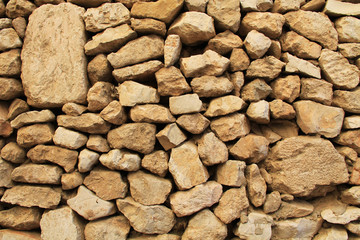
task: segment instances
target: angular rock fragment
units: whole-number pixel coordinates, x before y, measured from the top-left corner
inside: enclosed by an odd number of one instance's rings
[[[87,110],[87,107],[76,103],[67,103],[63,105],[62,110],[66,115],[74,116],[78,116],[80,115]]]
[[[251,102],[246,112],[246,114],[249,118],[251,120],[256,122],[257,123],[262,124],[266,124],[270,122],[270,115],[269,104],[267,101],[263,100],[256,102]]]
[[[279,209],[271,215],[274,219],[279,220],[277,219],[282,219],[297,218],[306,216],[310,214],[314,211],[314,206],[308,202],[301,200],[293,200],[295,201],[285,202],[284,200],[281,204]]]
[[[209,0],[206,11],[208,15],[214,18],[216,27],[220,30],[225,30],[229,29],[233,32],[237,32],[239,28],[240,24],[240,16],[241,18],[240,9],[240,2],[235,0],[226,1],[216,0]]]
[[[227,96],[216,98],[210,101],[208,108],[204,114],[207,117],[213,117],[225,115],[238,111],[242,109],[248,105],[240,98],[232,95],[228,95],[230,96]]]
[[[15,167],[11,165],[11,164],[4,160],[0,158],[0,177],[1,175],[0,180],[0,187],[5,187],[9,188],[13,186],[13,183],[11,179],[11,173]]]
[[[13,49],[6,52],[1,52],[0,55],[0,76],[8,77],[12,77],[19,76],[21,71],[21,67],[20,50],[18,49]]]
[[[82,6],[88,8],[92,8],[97,7],[103,4],[103,3],[112,2],[109,0],[70,0],[68,1],[74,4]],[[51,0],[49,1],[53,1],[55,0]],[[56,0],[54,1],[58,1],[60,0]]]
[[[61,182],[63,191],[64,190],[71,190],[80,186],[81,185],[82,185],[84,179],[82,174],[74,171],[75,172],[67,173],[66,173],[61,176]],[[74,196],[75,194],[75,192],[73,192],[73,194],[70,198]]]
[[[344,123],[343,125],[344,129],[355,129],[360,128],[360,116],[355,115],[353,116],[345,117],[344,119]]]
[[[222,141],[217,138],[213,132],[208,132],[210,133],[204,133],[201,137],[197,142],[199,155],[204,165],[209,166],[217,164],[226,162],[228,159],[228,151],[227,147]]]
[[[86,132],[92,134],[104,134],[108,132],[111,126],[111,125],[102,119],[99,114],[91,113],[85,113],[78,116],[58,115],[57,117],[57,121],[58,125],[67,128],[74,129],[79,131]]]
[[[105,82],[99,81],[101,82],[96,82],[89,90],[87,94],[88,110],[94,112],[99,111],[105,108],[110,102],[114,100],[115,91],[115,87],[111,83]]]
[[[295,110],[294,110],[293,106],[285,102],[280,99],[276,99],[269,103],[270,105],[270,113],[272,118],[279,119],[291,119],[295,118],[296,114]]]
[[[248,56],[244,50],[240,48],[234,48],[232,51],[230,58],[230,66],[229,68],[231,72],[242,71],[246,70],[249,66],[250,64],[250,60]]]
[[[285,68],[285,72],[290,73],[298,73],[311,77],[317,78],[321,78],[321,72],[320,68],[305,60],[295,57],[288,53],[283,53],[282,58],[286,64]]]
[[[281,197],[279,192],[275,191],[266,195],[266,199],[263,206],[264,212],[267,213],[274,212],[278,210],[280,206],[282,201],[281,202]]]
[[[291,103],[299,96],[300,90],[300,86],[301,84],[299,76],[295,75],[287,75],[289,76],[277,78],[276,80],[271,83],[272,90],[274,91],[270,94],[272,94],[274,98],[283,100],[288,102]]]
[[[41,111],[30,111],[23,113],[19,114],[15,119],[11,121],[11,125],[12,127],[17,129],[23,127],[23,126],[32,124],[39,123],[51,122],[55,120],[55,115],[49,110],[43,110]]]
[[[286,65],[285,63],[272,56],[268,56],[261,59],[258,59],[251,62],[246,72],[246,76],[252,78],[262,78],[266,80],[271,80],[279,76],[283,67]]]
[[[310,78],[302,78],[301,81],[301,87],[300,98],[303,99],[311,100],[319,102],[326,105],[330,105],[331,104],[333,95],[332,88],[333,85],[327,81]]]
[[[169,106],[171,113],[175,115],[192,113],[196,112],[200,112],[202,106],[202,102],[199,98],[199,97],[196,93],[194,94],[188,94],[169,98]]]
[[[17,137],[17,142],[19,146],[27,148],[40,144],[50,143],[52,141],[54,134],[54,129],[52,125],[50,124],[33,124],[35,125],[26,126],[19,129],[18,128]]]
[[[8,109],[9,113],[8,111],[7,119],[10,120],[12,120],[20,114],[25,112],[29,111],[29,107],[27,103],[23,100],[18,98],[12,101]]]
[[[103,238],[104,239],[111,239],[126,240],[128,234],[130,230],[130,225],[128,221],[125,217],[120,215],[121,216],[116,216],[98,220],[89,222],[85,227],[84,234],[85,234],[85,238],[89,240],[94,240]]]
[[[206,11],[206,7],[209,0],[185,0],[184,3],[187,9],[190,11],[204,12]]]
[[[195,93],[200,97],[218,97],[226,94],[231,93],[234,87],[233,85],[227,77],[223,76],[224,77],[206,76],[201,76],[203,77],[193,78],[193,79],[190,84],[193,91]]]
[[[92,150],[99,152],[109,152],[110,150],[110,148],[108,144],[107,140],[100,135],[90,135],[86,145],[86,147]]]
[[[107,60],[107,59],[106,55],[102,54],[100,54],[96,56],[89,62],[87,67],[88,77],[92,85],[100,81],[111,82],[112,80],[112,70],[113,70],[110,64]]]
[[[137,105],[135,104],[153,103],[157,103],[161,100],[158,94],[156,89],[133,81],[126,81],[120,85],[118,89],[119,95],[119,99],[122,106],[129,106],[131,107]]]
[[[360,143],[359,138],[360,134],[360,130],[348,130],[350,131],[342,132],[335,140],[335,142],[341,145],[343,145],[348,146],[352,148],[358,153],[360,153]]]
[[[100,116],[106,121],[116,125],[120,125],[126,122],[127,119],[127,115],[123,106],[121,105],[119,101],[113,100],[115,101],[110,102],[100,113]]]
[[[41,236],[40,233],[27,231],[19,231],[7,229],[1,229],[0,232],[0,237],[3,239],[9,239],[33,240],[41,240]]]
[[[320,45],[314,42],[309,41],[309,40],[293,31],[289,31],[281,36],[280,39],[281,46],[283,51],[287,51],[291,53],[300,58],[311,59],[317,59],[319,58],[321,53],[321,49],[322,49]]]
[[[19,164],[25,162],[26,158],[26,150],[24,149],[16,143],[14,142],[10,142],[1,148],[1,158],[2,158],[7,161],[17,164]]]
[[[200,113],[196,113],[192,114],[185,114],[180,116],[176,121],[176,122],[179,126],[183,128],[187,131],[193,134],[199,134],[203,132],[210,124],[210,121]]]
[[[186,136],[180,129],[175,122],[171,124],[168,124],[165,128],[156,134],[156,137],[162,146],[166,151],[177,146],[186,140]]]
[[[6,8],[6,15],[11,18],[23,17],[27,17],[36,9],[36,5],[31,2],[27,0],[11,0],[7,3]]]
[[[258,136],[254,134],[250,134],[246,136],[241,138],[240,139],[231,149],[230,147],[230,152],[235,158],[241,160],[245,160],[249,163],[257,163],[263,160],[267,157],[268,153],[268,147],[269,143],[267,139],[266,138],[262,136]]]
[[[113,149],[106,154],[102,154],[99,159],[102,165],[112,170],[134,171],[136,171],[140,169],[141,159],[139,155],[134,153],[131,153],[127,151],[118,149]]]
[[[330,223],[337,224],[341,224],[343,225],[348,224],[348,223],[358,219],[360,216],[360,209],[356,207],[350,206],[348,206],[345,211],[344,213],[338,215],[334,213],[331,209],[326,209],[321,212],[321,217],[325,220]]]
[[[259,32],[255,30],[251,30],[247,35],[244,41],[244,45],[249,56],[253,59],[257,59],[262,57],[267,52],[271,45],[271,40],[262,33]]]
[[[321,218],[296,218],[292,219],[279,221],[275,221],[275,222],[272,233],[272,237],[275,239],[288,239],[295,238],[312,239],[314,235],[318,232],[321,227],[322,222]]]
[[[360,21],[358,18],[352,17],[341,17],[335,21],[335,26],[337,31],[339,35],[339,41],[342,42],[347,42],[351,43],[354,42],[359,43],[360,41],[360,35],[358,31],[360,27]]]
[[[256,207],[262,206],[264,203],[266,199],[266,192],[267,186],[264,179],[262,177],[258,167],[256,164],[252,164],[248,166],[247,166],[245,171],[246,175],[247,185],[247,189],[249,197],[250,202]]]
[[[176,120],[170,112],[169,109],[163,106],[154,104],[146,104],[142,105],[137,105],[130,109],[130,118],[135,122],[139,122],[158,123],[170,123],[175,121]]]
[[[100,155],[97,153],[89,150],[85,148],[79,153],[78,160],[78,168],[79,172],[87,172],[91,170],[99,161],[99,159]]]
[[[360,87],[358,87],[351,91],[346,91],[338,90],[334,91],[333,100],[333,105],[343,108],[345,111],[353,113],[360,113],[360,100],[359,102],[360,96]]]
[[[168,170],[168,162],[169,158],[168,154],[164,151],[162,150],[158,150],[144,156],[144,157],[141,162],[141,166],[146,169],[153,173],[158,175],[161,177],[165,177],[166,174]]]
[[[173,66],[171,66],[166,68],[162,68],[158,71],[155,74],[156,79],[158,88],[157,89],[161,97],[162,96],[178,96],[191,91],[191,88],[184,77],[179,69]]]
[[[345,57],[348,58],[356,58],[360,56],[360,43],[341,43],[343,44],[339,44],[338,47],[339,52]]]
[[[355,3],[349,2],[341,2],[334,0],[331,0],[327,1],[325,6],[324,11],[327,15],[334,16],[339,16],[343,15],[350,16],[360,16],[360,8],[359,4],[355,4],[358,2],[354,1],[353,2]]]
[[[12,28],[5,28],[1,30],[0,31],[0,51],[3,51],[16,48],[21,48],[22,46],[22,42],[15,30]]]
[[[284,0],[275,0],[274,3],[272,10],[272,12],[284,13],[290,11],[295,11],[300,9],[300,6],[303,2],[303,0],[290,0],[292,1]]]
[[[51,165],[39,164],[28,163],[15,168],[11,173],[11,178],[13,181],[26,183],[43,184],[60,184],[60,179],[63,172],[63,171],[60,167]]]
[[[324,6],[326,1],[324,0],[310,0],[310,1],[301,6],[301,10],[308,11],[320,11],[322,10]]]
[[[131,18],[131,26],[137,33],[144,34],[155,34],[159,35],[163,37],[166,35],[166,25],[164,22],[149,18],[141,19],[139,19]]]
[[[274,224],[273,219],[269,216],[261,212],[252,212],[248,215],[248,219],[246,223],[244,223],[240,222],[239,226],[235,229],[235,235],[248,238],[249,239],[259,239],[270,240],[272,236],[272,225]]]
[[[174,34],[169,34],[165,41],[164,50],[164,61],[165,67],[169,67],[175,64],[178,60],[181,52],[182,46],[181,40],[179,35]]]
[[[272,89],[264,80],[259,79],[255,79],[241,88],[241,98],[245,101],[250,101],[250,102],[262,100],[264,99],[271,93]]]
[[[214,38],[210,39],[206,48],[207,50],[209,49],[214,51],[222,55],[224,55],[230,52],[235,48],[241,48],[243,44],[243,42],[241,38],[240,37],[229,30],[224,31],[224,32],[217,34]]]
[[[163,63],[157,60],[152,60],[150,61],[133,65],[117,69],[115,69],[112,73],[112,74],[117,81],[121,83],[128,80],[133,81],[146,81],[150,79],[154,78],[154,74],[160,69],[163,67]]]
[[[360,193],[360,186],[354,186],[350,188],[345,190],[346,191],[341,192],[341,201],[348,204],[355,205],[359,205],[360,201],[359,199]]]
[[[29,230],[36,229],[40,227],[41,211],[40,209],[35,207],[31,208],[17,206],[14,207],[6,210],[0,211],[0,225],[5,228],[11,228],[17,230]]]
[[[341,240],[345,240],[348,239],[348,235],[346,229],[343,227],[338,226],[334,226],[330,228],[324,228],[320,229],[318,233],[314,238],[314,240],[324,239],[328,238],[332,238]]]
[[[11,28],[12,26],[12,20],[9,18],[5,18],[3,15],[0,21],[0,29]],[[4,8],[4,14],[5,12],[5,7],[3,1],[1,1],[0,6],[1,4]]]
[[[273,1],[271,0],[240,0],[242,10],[247,11],[256,11],[264,12],[272,8],[273,6]]]
[[[223,117],[221,117],[211,121],[210,126],[211,130],[216,134],[219,139],[225,142],[233,140],[246,135],[250,132],[250,124],[248,120],[244,114],[237,113],[233,113]]]
[[[235,187],[239,187],[244,186],[246,185],[246,181],[245,177],[244,172],[246,165],[246,163],[242,161],[233,160],[229,160],[224,163],[217,166],[216,171],[215,178],[217,182],[223,185]]]
[[[54,143],[59,146],[71,149],[77,149],[85,145],[88,139],[85,135],[72,130],[67,129],[62,127],[58,127],[55,132],[53,139]]]

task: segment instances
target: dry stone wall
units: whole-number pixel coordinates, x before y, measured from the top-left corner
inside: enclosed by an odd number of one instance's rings
[[[123,239],[140,240],[309,239],[360,239],[360,69],[360,2],[355,0],[43,0],[0,0],[0,240],[18,239],[27,240],[118,240]]]

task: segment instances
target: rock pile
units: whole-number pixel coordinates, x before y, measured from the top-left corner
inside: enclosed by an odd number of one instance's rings
[[[116,0],[0,0],[0,240],[17,239],[27,240],[100,239],[162,240],[315,239],[360,239],[360,18],[360,2],[354,0]]]

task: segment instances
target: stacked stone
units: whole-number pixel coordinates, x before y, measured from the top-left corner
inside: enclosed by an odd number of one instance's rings
[[[360,234],[360,141],[360,4],[355,1],[323,0],[105,0],[0,0],[0,239],[50,240],[77,239],[221,240],[226,239],[360,239]]]

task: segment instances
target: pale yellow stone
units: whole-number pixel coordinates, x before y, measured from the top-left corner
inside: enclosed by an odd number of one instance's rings
[[[151,18],[147,18],[141,19],[131,18],[131,26],[137,33],[142,34],[155,34],[159,35],[163,37],[166,35],[166,25],[164,22],[156,20]]]
[[[140,169],[141,162],[141,159],[139,155],[134,153],[132,153],[122,149],[113,149],[107,153],[100,156],[99,160],[101,164],[108,168],[112,170],[134,171],[136,171]]]
[[[121,83],[125,81],[131,80],[132,81],[139,81],[141,82],[149,80],[154,78],[154,74],[160,69],[163,67],[163,63],[161,61],[157,60],[151,60],[146,62],[133,65],[121,68],[115,69],[112,73],[112,74],[117,81]]]
[[[104,82],[100,81],[101,82],[96,82],[89,90],[87,94],[87,99],[88,105],[87,109],[92,112],[95,112],[103,110],[108,104],[114,100],[116,91],[114,85],[108,82]]]
[[[270,240],[272,236],[272,226],[274,223],[272,217],[269,216],[259,211],[255,211],[250,213],[247,217],[247,222],[243,223],[244,222],[240,222],[239,226],[235,229],[234,233],[238,236],[245,237],[248,239],[255,239]]]
[[[274,98],[280,99],[288,102],[291,103],[299,96],[300,92],[300,88],[301,84],[299,76],[295,75],[289,75],[287,76],[278,78],[274,81],[271,84],[272,90],[273,90],[271,94]]]
[[[158,150],[144,156],[141,162],[141,166],[146,169],[153,173],[158,175],[161,177],[165,177],[165,176],[168,171],[168,164],[169,156],[166,152],[162,150]]]
[[[214,38],[210,39],[206,48],[206,50],[210,49],[222,55],[225,55],[232,51],[232,50],[236,48],[240,48],[243,46],[243,42],[241,38],[240,37],[229,30],[224,31],[224,32],[217,34]]]
[[[106,239],[111,239],[126,240],[128,234],[130,230],[130,225],[128,220],[124,216],[120,215],[121,216],[116,216],[89,222],[85,227],[84,233],[87,240]]]
[[[78,172],[74,172],[76,171],[70,173],[66,173],[61,176],[61,182],[63,191],[64,190],[69,190],[74,189],[82,185],[84,179],[83,175]]]
[[[169,124],[163,129],[156,134],[156,137],[162,146],[165,150],[166,151],[177,146],[186,140],[186,136],[180,129],[175,122],[171,124]]]
[[[169,99],[169,106],[171,113],[175,115],[192,113],[196,112],[200,112],[202,106],[202,102],[197,94],[193,94],[188,94],[179,96],[171,97]]]
[[[321,53],[321,49],[322,49],[320,45],[314,42],[309,41],[309,40],[293,31],[289,31],[281,36],[280,39],[281,46],[283,51],[287,51],[291,53],[300,58],[309,59],[317,59],[319,58]]]
[[[54,136],[53,137],[53,141],[56,145],[67,148],[72,149],[77,149],[85,145],[88,139],[87,136],[78,132],[61,127],[58,127],[55,132]]]
[[[229,160],[224,163],[217,166],[216,171],[215,178],[217,182],[223,185],[235,187],[239,187],[244,186],[246,185],[246,181],[245,177],[244,172],[246,165],[246,163],[242,161],[233,160]]]
[[[271,45],[271,40],[262,33],[259,32],[255,30],[251,30],[247,35],[244,41],[244,45],[249,56],[253,59],[257,59],[262,57],[267,52]]]
[[[316,101],[322,103],[326,105],[330,105],[332,101],[333,96],[333,92],[332,89],[333,85],[327,81],[310,78],[302,78],[301,81],[301,87],[300,98],[303,99],[311,100]]]
[[[168,35],[165,41],[164,50],[164,61],[165,67],[169,67],[173,65],[178,61],[182,47],[180,36],[175,34],[172,34]]]
[[[46,124],[36,124],[23,127],[19,129],[18,130],[17,134],[17,138],[16,140],[19,145],[19,146],[27,148],[40,144],[43,144],[52,142],[54,134],[54,126],[48,123]]]
[[[228,151],[227,147],[222,141],[217,138],[213,132],[207,132],[209,133],[204,133],[201,137],[197,142],[199,155],[204,165],[209,166],[217,164],[226,162],[228,159]]]
[[[262,177],[258,167],[256,164],[252,164],[246,167],[246,171],[247,189],[250,201],[255,207],[259,207],[261,206],[265,203],[267,186],[265,181],[263,177]]]
[[[265,137],[256,135],[254,134],[250,134],[248,135],[240,138],[240,140],[234,145],[230,149],[230,153],[237,159],[244,160],[248,162],[249,163],[257,163],[263,160],[267,157],[269,149],[268,148],[269,143],[267,139]]]
[[[57,116],[57,121],[58,125],[63,127],[72,129],[77,130],[82,132],[86,132],[92,134],[104,134],[108,132],[111,126],[111,125],[101,118],[99,114],[91,113],[85,113],[78,116],[60,115]]]
[[[37,164],[31,163],[27,163],[29,164],[23,164],[15,168],[11,173],[11,178],[13,181],[26,183],[41,184],[51,184],[56,185],[60,184],[61,175],[63,174],[63,171],[60,167],[53,165]]]
[[[111,102],[100,112],[100,116],[106,121],[116,125],[120,125],[125,123],[127,119],[127,115],[125,109],[120,103],[120,102],[115,100]]]
[[[169,109],[161,105],[153,104],[146,104],[142,105],[137,105],[131,108],[130,111],[130,118],[135,122],[139,122],[158,123],[168,123],[175,122],[176,119],[174,117],[171,113]]]
[[[303,74],[307,76],[316,78],[320,79],[321,77],[321,69],[308,61],[299,58],[288,53],[284,53],[282,56],[283,61],[286,62],[285,71],[285,72],[290,73],[296,73]]]
[[[200,113],[196,113],[192,114],[185,114],[180,116],[176,121],[176,122],[179,126],[183,128],[187,131],[193,134],[199,134],[203,132],[210,124],[210,121]]]
[[[125,81],[125,82],[121,84],[118,88],[119,98],[121,105],[124,106],[131,107],[137,105],[135,104],[154,103],[158,103],[160,100],[159,94],[158,94],[156,89],[133,81]]]
[[[249,103],[250,104],[246,112],[246,114],[249,118],[249,119],[254,121],[257,123],[262,124],[266,124],[270,122],[270,106],[268,102],[264,100],[259,100],[261,101]]]
[[[217,97],[222,96],[226,94],[231,93],[234,88],[233,84],[230,81],[226,76],[217,77],[213,76],[201,76],[203,77],[193,78],[193,79],[190,84],[193,91],[195,93],[200,97]]]
[[[263,80],[259,79],[255,79],[247,84],[241,88],[241,98],[245,101],[249,101],[251,102],[256,101],[263,100],[270,94],[272,90],[270,86]]]
[[[244,114],[237,113],[233,113],[226,116],[215,119],[211,121],[210,126],[211,130],[216,134],[219,139],[225,142],[237,139],[238,138],[247,135],[250,131],[250,125],[249,121]]]
[[[173,66],[163,68],[156,72],[155,75],[157,81],[158,91],[161,96],[178,96],[191,91],[191,88],[184,77],[179,69]]]
[[[222,0],[209,0],[206,11],[208,15],[214,18],[215,22],[215,24],[220,31],[228,30],[228,29],[232,31],[233,32],[237,32],[239,28],[240,24],[240,19],[241,15],[240,10],[240,2],[236,0],[220,1]]]

